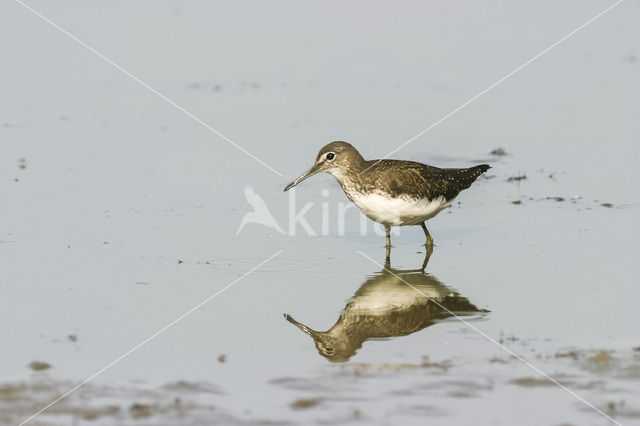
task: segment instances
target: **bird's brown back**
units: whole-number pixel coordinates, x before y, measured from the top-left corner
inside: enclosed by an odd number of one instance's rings
[[[476,179],[491,167],[485,164],[472,167],[459,169],[451,168],[439,168],[412,161],[392,160],[373,160],[367,162],[368,169],[360,175],[362,186],[371,190],[377,189],[385,191],[395,197],[404,195],[416,198],[434,199],[441,196],[448,200],[455,198],[462,190],[469,188]]]

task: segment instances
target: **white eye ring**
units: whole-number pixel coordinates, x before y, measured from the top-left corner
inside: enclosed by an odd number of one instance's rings
[[[330,152],[328,153],[327,153],[325,157],[327,159],[325,160],[332,161],[335,157],[335,153],[331,152]]]

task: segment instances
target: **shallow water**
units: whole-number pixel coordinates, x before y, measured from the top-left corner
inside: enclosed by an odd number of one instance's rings
[[[0,104],[0,266],[2,273],[0,308],[0,424],[17,424],[159,331],[163,331],[36,418],[29,424],[231,424],[280,423],[467,424],[612,424],[608,419],[496,344],[494,340],[623,424],[640,424],[638,206],[640,112],[638,4],[626,2],[392,156],[451,168],[487,162],[494,167],[428,224],[437,245],[424,273],[419,271],[425,256],[421,229],[404,227],[394,233],[390,273],[384,271],[384,240],[367,221],[365,236],[357,209],[347,210],[341,233],[338,208],[347,201],[331,176],[314,176],[286,194],[281,188],[311,165],[318,149],[329,140],[348,139],[369,159],[383,156],[606,7],[598,2],[438,6],[414,4],[391,15],[383,5],[341,6],[339,14],[330,6],[252,5],[159,2],[134,4],[35,3],[31,5],[282,173],[277,175],[12,2],[0,6],[3,66],[0,85],[6,101]],[[263,200],[283,232],[250,222],[237,233],[244,215],[253,211],[244,195],[248,186]],[[295,212],[313,202],[305,218],[318,236],[310,236],[299,223],[290,236],[290,197],[295,197]],[[332,329],[330,344],[317,342],[283,315],[318,332]],[[432,298],[409,292],[398,276]],[[34,360],[51,365],[35,372],[28,366]],[[445,313],[435,302],[461,313],[460,319]],[[503,146],[507,156],[489,154]]]

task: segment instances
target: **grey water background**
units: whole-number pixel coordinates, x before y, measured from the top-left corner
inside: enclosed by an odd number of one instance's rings
[[[311,339],[283,319],[284,312],[318,331],[330,328],[353,293],[381,268],[356,250],[382,263],[385,239],[371,232],[361,236],[359,212],[348,210],[345,236],[336,235],[337,205],[347,199],[330,176],[316,176],[295,188],[296,206],[314,203],[305,219],[320,230],[323,201],[330,206],[330,236],[284,235],[259,225],[248,225],[236,236],[242,216],[251,211],[243,191],[251,185],[286,231],[290,197],[281,188],[313,163],[318,148],[334,139],[350,141],[367,159],[383,156],[611,4],[603,1],[514,3],[510,2],[403,3],[395,6],[380,2],[58,2],[30,1],[31,6],[279,171],[277,175],[14,2],[0,4],[0,136],[0,297],[0,422],[14,425],[275,253],[282,253],[39,417],[32,424],[318,423],[437,424],[611,424],[561,388],[538,381],[537,373],[454,318],[407,336],[366,342],[347,363],[331,363],[319,355]],[[640,424],[638,332],[639,319],[638,194],[640,143],[639,3],[628,0],[395,154],[394,158],[410,159],[444,167],[462,167],[486,161],[494,167],[447,210],[428,223],[437,245],[426,272],[488,312],[471,323],[624,424]],[[423,232],[415,227],[402,229],[393,241],[392,266],[402,269],[418,268],[423,258]],[[122,407],[89,421],[85,407]],[[26,366],[35,360],[52,364],[45,372],[33,372]],[[176,393],[189,404],[183,413],[173,409]],[[135,416],[137,405],[151,408],[149,415]],[[508,156],[488,155],[496,147],[504,147]]]

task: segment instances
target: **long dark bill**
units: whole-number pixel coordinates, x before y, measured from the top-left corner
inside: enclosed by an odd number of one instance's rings
[[[288,314],[284,314],[284,316],[286,320],[294,325],[307,334],[313,337],[313,333],[315,333],[315,331],[302,324],[298,322],[289,315]]]
[[[318,165],[314,165],[300,176],[293,181],[284,188],[285,193],[287,191],[301,182],[310,177],[320,172],[319,166]]]

